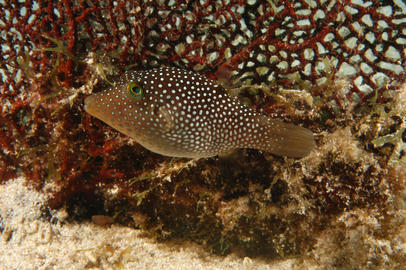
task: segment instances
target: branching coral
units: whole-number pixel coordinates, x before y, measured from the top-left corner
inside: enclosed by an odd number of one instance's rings
[[[301,254],[344,269],[375,264],[379,266],[397,266],[405,256],[398,247],[404,224],[399,213],[404,210],[404,170],[399,166],[405,161],[405,88],[399,85],[405,82],[405,7],[401,1],[258,1],[171,1],[93,1],[78,0],[74,1],[0,1],[0,75],[0,181],[4,182],[20,174],[25,175],[27,182],[47,194],[50,208],[66,207],[71,219],[78,220],[100,214],[113,216],[117,222],[144,228],[156,234],[160,239],[185,238],[204,244],[215,252],[223,254],[232,251],[275,258]],[[240,86],[239,97],[256,110],[313,129],[319,146],[309,157],[301,160],[279,158],[252,150],[242,150],[224,157],[196,161],[174,160],[151,153],[83,112],[83,100],[86,95],[109,86],[108,81],[126,69],[141,69],[163,65],[172,65],[196,71],[221,81],[228,87]],[[359,243],[360,250],[375,250],[356,260],[348,254],[353,243]],[[390,255],[376,254],[387,240],[393,249]],[[322,249],[336,251],[341,244],[345,249],[331,257],[323,253]],[[379,237],[375,222],[384,229]],[[386,228],[398,225],[398,232]],[[346,233],[357,232],[346,240]],[[328,245],[325,238],[334,240]],[[333,227],[346,229],[345,233]]]

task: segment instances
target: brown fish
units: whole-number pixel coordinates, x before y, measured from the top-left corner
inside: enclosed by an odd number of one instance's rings
[[[94,94],[85,99],[85,110],[93,116],[98,118],[119,131],[133,138],[139,143],[149,150],[166,156],[196,158],[205,158],[228,152],[236,148],[252,148],[267,151],[276,155],[294,157],[304,157],[312,150],[315,144],[312,132],[307,129],[273,119],[255,112],[229,96],[223,88],[214,81],[193,72],[171,67],[163,67],[150,70],[137,72],[135,71],[127,72],[116,82],[115,86],[100,93]]]

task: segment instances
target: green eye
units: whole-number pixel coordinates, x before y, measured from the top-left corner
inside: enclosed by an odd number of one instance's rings
[[[129,83],[128,87],[128,91],[131,96],[137,98],[141,98],[144,92],[144,90],[140,84],[136,82],[131,82],[133,83]]]

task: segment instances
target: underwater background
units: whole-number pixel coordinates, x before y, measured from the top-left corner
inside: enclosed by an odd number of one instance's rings
[[[406,31],[406,5],[404,1],[318,0],[281,1],[183,0],[124,1],[100,0],[54,1],[0,1],[0,233],[0,260],[7,269],[44,269],[66,264],[73,268],[148,268],[136,253],[148,244],[134,242],[138,236],[153,244],[164,245],[177,254],[183,247],[195,257],[210,258],[218,263],[218,268],[268,269],[282,262],[287,262],[287,269],[402,269],[406,260],[405,184],[406,170],[406,87],[405,83]],[[312,130],[317,147],[303,159],[280,157],[253,149],[239,149],[225,156],[196,160],[165,157],[151,152],[84,111],[84,99],[111,86],[111,82],[126,70],[142,70],[164,66],[172,66],[196,72],[222,84],[230,94],[255,111]],[[179,269],[188,269],[189,265],[172,264]],[[49,255],[49,250],[59,250],[56,256]],[[172,262],[163,261],[167,268]]]

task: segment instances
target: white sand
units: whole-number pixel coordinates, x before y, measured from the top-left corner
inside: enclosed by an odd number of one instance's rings
[[[269,263],[248,258],[240,258],[232,254],[225,257],[214,256],[206,252],[202,247],[188,242],[181,245],[156,243],[153,239],[146,237],[144,231],[116,225],[102,227],[89,222],[77,224],[52,224],[40,218],[41,206],[45,205],[45,199],[43,195],[24,186],[24,179],[19,178],[0,186],[0,228],[2,232],[0,242],[0,269],[138,269],[248,269],[291,269],[295,263],[294,259]],[[63,220],[64,211],[60,211],[57,215]]]

